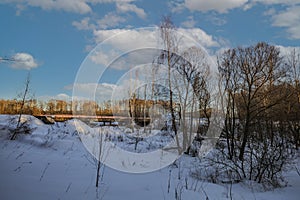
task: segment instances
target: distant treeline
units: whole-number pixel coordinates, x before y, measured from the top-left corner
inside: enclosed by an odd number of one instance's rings
[[[167,101],[163,101],[159,100],[158,101],[137,99],[138,98],[132,98],[134,99],[126,100],[116,101],[112,103],[112,101],[107,101],[100,103],[90,100],[71,101],[61,100],[54,100],[44,101],[33,99],[26,100],[22,109],[22,100],[12,99],[14,100],[8,100],[0,99],[0,114],[26,114],[38,116],[39,115],[71,114],[84,115],[95,115],[102,116],[121,115],[144,116],[149,116],[149,110],[154,104],[157,105],[157,104],[161,105],[160,110],[155,110],[161,113],[170,106]]]
[[[67,114],[71,114],[75,111],[78,114],[86,114],[90,112],[95,112],[99,115],[112,115],[111,103],[107,102],[98,105],[95,101],[87,101],[89,100],[81,101],[74,101],[56,100],[42,101],[34,99],[26,100],[24,106],[21,110],[22,101],[14,99],[12,100],[8,100],[0,99],[0,114],[20,114],[21,111],[22,114],[37,115],[44,115]]]

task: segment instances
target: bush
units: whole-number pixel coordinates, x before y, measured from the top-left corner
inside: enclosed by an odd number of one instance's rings
[[[245,150],[244,159],[240,160],[236,154],[234,157],[229,156],[226,139],[220,139],[215,150],[211,152],[203,159],[202,166],[192,170],[191,175],[196,178],[216,183],[237,183],[246,180],[250,180],[262,184],[265,189],[271,189],[287,185],[281,173],[290,165],[297,154],[295,146],[290,140],[284,125],[280,124],[273,125],[272,129],[264,123],[264,126],[257,126],[257,129],[252,129],[251,136]],[[238,152],[240,144],[236,140],[234,152]]]

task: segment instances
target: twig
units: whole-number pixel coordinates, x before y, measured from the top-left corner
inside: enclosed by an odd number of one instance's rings
[[[298,168],[296,167],[295,167],[298,174],[300,177],[300,172]]]
[[[16,158],[16,160],[22,156],[23,156],[24,152],[20,153]]]
[[[40,181],[41,181],[44,176],[45,173],[47,169],[50,164],[49,161],[43,171],[42,176],[41,174]]]
[[[206,192],[203,188],[202,186],[201,188],[206,197],[206,200],[209,200],[209,198]]]
[[[167,191],[169,194],[170,190],[171,178],[171,170],[170,168],[169,173],[168,184],[167,188],[169,189]]]
[[[31,164],[33,162],[29,161],[28,162],[24,162],[19,166],[15,169],[14,168],[15,173],[16,171],[20,171],[23,165],[26,164]]]
[[[67,193],[69,190],[72,184],[72,182],[70,182],[65,192]]]

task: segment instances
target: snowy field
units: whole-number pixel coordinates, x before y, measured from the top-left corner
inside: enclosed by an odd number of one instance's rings
[[[102,166],[100,173],[100,183],[98,188],[95,187],[96,177],[97,161],[91,156],[82,143],[74,124],[75,120],[47,125],[32,116],[24,116],[33,132],[26,135],[19,135],[15,141],[9,141],[9,130],[15,126],[13,116],[1,115],[0,120],[0,199],[6,200],[23,199],[47,199],[52,200],[57,199],[82,199],[127,200],[169,200],[176,199],[189,200],[212,199],[272,199],[276,200],[287,199],[296,200],[300,199],[300,177],[292,165],[290,171],[284,173],[288,183],[286,187],[264,192],[259,185],[252,182],[233,184],[231,189],[230,184],[214,184],[192,178],[189,174],[191,170],[202,165],[199,159],[184,155],[172,165],[151,173],[137,174],[126,173]],[[117,145],[134,152],[134,145],[127,136],[115,127],[103,127],[111,137],[116,137]],[[162,141],[163,133],[156,133],[156,137],[151,137],[139,143],[136,152],[146,152],[164,145],[168,138]],[[300,158],[295,164],[300,168]],[[111,134],[117,131],[117,135]]]

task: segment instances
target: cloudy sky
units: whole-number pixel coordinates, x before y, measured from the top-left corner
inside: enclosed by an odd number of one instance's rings
[[[77,73],[84,59],[95,46],[108,38],[126,30],[128,34],[111,41],[110,48],[96,53],[92,58],[96,63],[107,64],[118,52],[114,49],[114,45],[123,50],[138,48],[140,44],[134,42],[128,46],[128,38],[143,38],[147,45],[147,41],[151,41],[151,34],[144,29],[135,28],[153,27],[159,25],[163,15],[170,15],[178,29],[192,37],[203,46],[212,54],[223,48],[254,44],[259,41],[265,41],[272,44],[281,46],[282,50],[300,46],[300,0],[209,0],[172,0],[167,1],[157,0],[0,0],[0,25],[1,29],[0,46],[0,98],[15,98],[22,88],[26,75],[30,70],[31,76],[31,87],[36,97],[52,97],[65,98],[72,95],[72,90]],[[107,76],[103,81],[106,91],[113,87],[113,74],[117,75],[123,67],[119,65],[114,68],[115,72]],[[15,62],[4,61],[8,58],[15,60]]]

